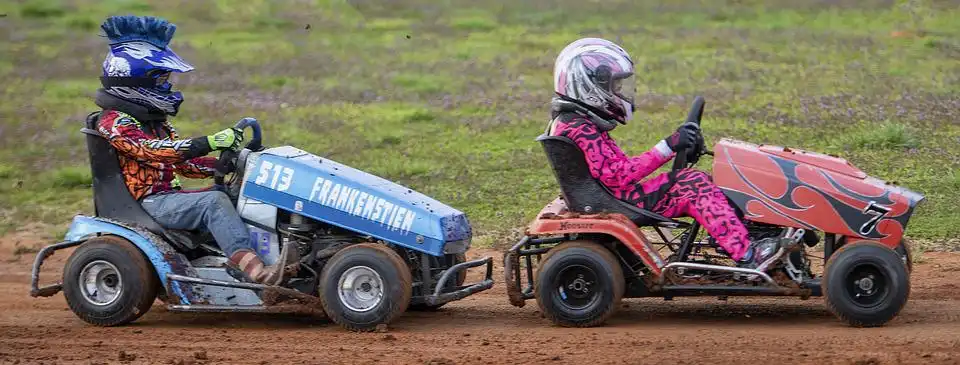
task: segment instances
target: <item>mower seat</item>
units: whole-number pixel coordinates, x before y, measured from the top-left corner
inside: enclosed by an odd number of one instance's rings
[[[139,228],[144,229],[161,237],[179,251],[186,252],[197,248],[202,241],[198,241],[198,233],[189,231],[166,229],[159,225],[142,207],[131,195],[126,185],[116,151],[108,141],[96,130],[100,112],[89,114],[81,131],[85,134],[92,174],[95,216],[113,220]]]
[[[561,194],[569,210],[573,212],[588,214],[597,214],[602,212],[623,214],[639,226],[657,226],[671,228],[688,227],[688,223],[678,221],[638,207],[615,197],[609,189],[592,176],[584,154],[574,141],[564,136],[552,136],[543,133],[537,139],[543,147],[561,190]]]

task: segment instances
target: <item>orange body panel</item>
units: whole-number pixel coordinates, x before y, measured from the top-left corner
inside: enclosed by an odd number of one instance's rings
[[[590,215],[573,213],[568,211],[562,198],[558,198],[543,208],[527,230],[527,235],[549,235],[595,233],[608,234],[620,241],[643,261],[646,266],[658,277],[661,273],[661,269],[665,264],[662,257],[653,248],[644,235],[636,225],[626,217],[620,214],[598,214]]]
[[[772,146],[762,146],[724,138],[714,148],[713,180],[749,220],[783,226],[819,230],[823,232],[873,240],[894,248],[899,243],[915,206],[924,199],[921,195],[900,187],[888,184],[867,175],[843,159],[811,152]]]

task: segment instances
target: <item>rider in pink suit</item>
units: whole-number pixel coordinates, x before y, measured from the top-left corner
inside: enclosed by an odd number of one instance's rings
[[[677,151],[698,146],[703,140],[698,126],[693,123],[684,123],[673,134],[638,156],[629,156],[623,152],[609,134],[618,124],[624,124],[633,117],[635,88],[634,65],[627,52],[612,42],[595,38],[584,38],[571,43],[561,52],[556,61],[554,73],[555,96],[552,102],[552,118],[547,134],[567,137],[575,142],[585,154],[592,176],[600,181],[619,199],[668,217],[690,216],[697,220],[727,253],[742,267],[756,267],[773,252],[772,247],[752,247],[746,228],[722,192],[707,173],[692,168],[650,177],[653,172],[672,159]]]

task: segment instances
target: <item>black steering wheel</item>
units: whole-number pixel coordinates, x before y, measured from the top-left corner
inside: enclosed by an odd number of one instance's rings
[[[685,121],[695,123],[700,126],[705,104],[705,99],[701,96],[697,96],[694,101],[692,106]],[[672,171],[677,171],[687,167],[687,158],[691,148],[696,148],[701,150],[696,152],[698,156],[703,153],[704,146],[701,143],[696,146],[687,148],[677,152],[674,158],[672,169]]]
[[[233,149],[229,149],[221,152],[216,165],[216,170],[214,174],[214,185],[225,187],[224,181],[224,177],[228,174],[236,171],[236,164],[239,152]],[[244,148],[253,151],[261,150],[262,144],[262,131],[259,123],[256,119],[247,117],[237,122],[234,128],[242,130],[248,127],[253,130],[253,136]]]

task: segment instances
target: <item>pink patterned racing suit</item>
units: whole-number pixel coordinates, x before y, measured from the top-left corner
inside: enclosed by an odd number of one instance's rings
[[[616,198],[668,217],[690,216],[700,223],[733,260],[740,260],[749,250],[748,232],[720,189],[713,183],[711,177],[704,172],[692,169],[684,169],[674,173],[664,173],[646,180],[642,180],[673,158],[674,152],[663,142],[638,156],[629,157],[620,149],[606,131],[601,131],[586,117],[576,113],[561,113],[552,121],[548,134],[555,136],[564,136],[574,141],[585,154],[592,176],[612,191]]]

